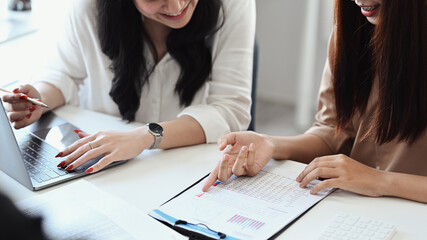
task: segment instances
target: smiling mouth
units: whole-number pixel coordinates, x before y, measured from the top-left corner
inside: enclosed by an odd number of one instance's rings
[[[165,15],[173,17],[178,16],[182,14],[183,10],[181,12],[174,14],[170,13],[172,14],[165,14]]]
[[[162,13],[165,15],[171,17],[175,17],[180,15],[188,8],[188,4],[187,6],[183,8],[180,12],[176,13]]]
[[[379,4],[378,4],[374,6],[361,6],[361,9],[368,12],[372,11],[376,9],[381,5]]]

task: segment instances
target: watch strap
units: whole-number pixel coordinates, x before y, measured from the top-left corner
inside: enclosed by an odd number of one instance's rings
[[[156,149],[160,144],[162,137],[163,136],[153,134],[154,140],[153,144],[151,145],[149,149]]]

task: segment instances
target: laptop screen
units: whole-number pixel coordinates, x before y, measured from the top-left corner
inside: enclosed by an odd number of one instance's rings
[[[0,99],[0,130],[1,134],[0,141],[0,169],[5,173],[12,177],[25,186],[31,189],[32,185],[29,177],[24,163],[21,159],[21,153],[16,140],[11,126],[5,110],[3,106],[3,103]]]

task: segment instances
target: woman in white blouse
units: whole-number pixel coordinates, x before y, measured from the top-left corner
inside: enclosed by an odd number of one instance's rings
[[[104,131],[92,135],[77,131],[81,139],[59,153],[56,157],[63,157],[58,166],[73,170],[94,157],[105,155],[100,161],[85,171],[89,173],[96,172],[112,162],[133,158],[146,149],[158,148],[164,149],[216,141],[221,136],[231,131],[246,130],[250,121],[252,62],[255,27],[255,4],[253,0],[235,0],[231,1],[213,0],[206,1],[190,0],[139,0],[129,1],[107,0],[76,0],[65,24],[63,38],[59,40],[54,56],[39,81],[32,85],[23,85],[3,97],[10,120],[15,128],[20,128],[35,122],[46,111],[24,100],[26,96],[40,99],[53,109],[65,104],[69,104],[121,117],[126,120],[152,124],[126,132]]]

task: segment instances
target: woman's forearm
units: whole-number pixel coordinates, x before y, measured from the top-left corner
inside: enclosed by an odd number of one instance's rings
[[[48,83],[42,82],[37,82],[34,86],[37,90],[41,96],[41,100],[49,106],[49,108],[43,108],[43,113],[54,109],[65,104],[65,100],[63,95],[61,91],[59,89],[52,85]]]
[[[383,177],[383,181],[378,182],[378,191],[381,195],[386,196],[393,196],[408,199],[425,203],[427,203],[427,177],[425,176],[392,172],[384,172]]]
[[[162,139],[158,148],[161,149],[166,149],[185,146],[200,144],[205,143],[206,139],[203,128],[200,125],[195,119],[189,116],[184,115],[176,119],[170,121],[164,122],[159,123],[162,127],[164,131]],[[141,142],[147,142],[151,144],[154,140],[154,136],[148,132],[146,127],[143,127],[138,130],[142,133],[141,136],[145,139]]]
[[[304,163],[309,163],[315,158],[321,156],[327,155],[334,154],[327,145],[321,138],[311,134],[303,134],[297,136],[287,137],[265,136],[268,140],[272,142],[275,147],[275,152],[273,156],[274,159],[289,159]]]

